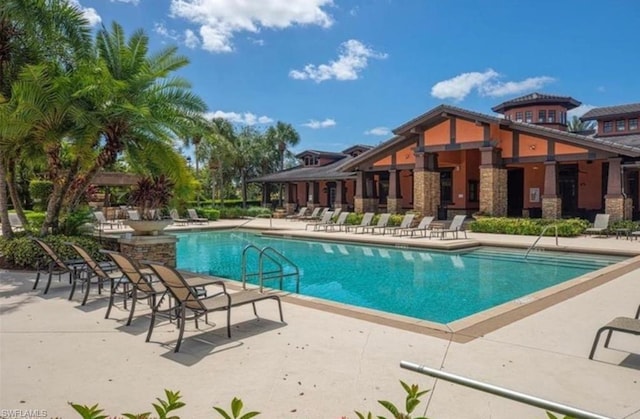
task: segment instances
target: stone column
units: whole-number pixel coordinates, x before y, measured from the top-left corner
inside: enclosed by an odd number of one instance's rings
[[[356,175],[355,189],[354,202],[354,211],[358,213],[364,212],[365,185],[365,173],[362,171],[358,171]]]
[[[334,205],[334,209],[339,209],[346,210],[348,206],[345,198],[345,181],[339,179],[336,183],[336,193]]]
[[[286,183],[284,187],[285,192],[284,201],[284,206],[286,214],[289,215],[294,214],[296,207],[296,203],[294,202],[293,189],[294,185],[290,183]]]
[[[424,216],[437,216],[437,212],[440,201],[440,174],[437,170],[437,155],[434,153],[428,153],[419,148],[414,153],[416,161],[413,178],[414,184],[413,188],[414,190],[413,199],[414,211]]]
[[[507,171],[502,165],[501,150],[490,146],[480,148],[481,154],[479,197],[479,211],[494,216],[507,216]]]
[[[389,193],[387,197],[387,212],[392,213],[400,213],[402,209],[402,196],[400,188],[400,178],[399,171],[395,169],[391,169],[389,172]]]
[[[605,196],[605,212],[610,215],[610,221],[616,221],[625,219],[625,215],[626,199],[622,193],[622,177],[621,158],[617,157],[608,159],[609,165],[607,189],[607,192]]]
[[[558,190],[557,171],[557,161],[548,161],[544,163],[545,167],[545,171],[544,190],[542,196],[542,218],[557,219],[561,218],[562,212],[562,198],[557,194]]]

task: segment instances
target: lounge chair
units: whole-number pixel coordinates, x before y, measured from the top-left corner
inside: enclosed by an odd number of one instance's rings
[[[101,264],[95,261],[85,249],[78,245],[70,242],[66,242],[80,257],[84,261],[85,265],[84,269],[75,276],[69,298],[71,301],[78,281],[82,282],[83,287],[86,285],[84,293],[84,297],[81,305],[85,305],[89,295],[92,279],[95,279],[98,286],[98,293],[101,294],[102,287],[104,283],[109,283],[110,289],[110,299],[105,318],[107,318],[113,304],[114,296],[121,293],[125,301],[125,309],[126,307],[126,300],[128,292],[128,287],[123,283],[124,275],[114,264],[109,262]]]
[[[305,216],[305,215],[307,211],[307,207],[301,207],[298,212],[298,213],[286,216],[286,219],[293,220],[300,219]]]
[[[132,300],[128,319],[125,325],[130,325],[135,311],[137,300],[145,298],[150,299],[150,306],[153,307],[160,302],[167,293],[167,288],[158,281],[153,281],[151,276],[152,272],[148,269],[139,269],[133,261],[128,257],[119,252],[104,250],[100,251],[107,255],[115,264],[129,282],[132,288],[130,295]],[[113,304],[113,299],[110,298],[109,306],[106,313],[105,318],[108,318]]]
[[[94,211],[93,214],[96,221],[96,226],[101,232],[108,225],[111,229],[120,227],[120,222],[116,220],[107,220],[103,212],[101,211]]]
[[[48,268],[48,279],[45,287],[44,294],[48,293],[51,283],[53,275],[58,275],[58,280],[60,281],[61,276],[68,273],[70,283],[74,283],[74,278],[84,267],[84,261],[80,259],[63,260],[47,243],[39,239],[31,238],[44,252],[49,259]],[[38,262],[36,280],[33,286],[33,291],[37,288],[40,278],[41,273],[40,268],[40,262]]]
[[[383,230],[383,235],[389,233],[393,235],[395,235],[399,230],[410,228],[411,224],[412,224],[415,217],[415,213],[407,213],[409,214],[405,214],[399,226],[394,226],[386,227],[384,231]]]
[[[208,223],[208,219],[207,218],[199,217],[195,209],[187,209],[188,217],[190,222],[202,224],[206,224]]]
[[[175,208],[170,210],[170,216],[174,224],[185,225],[189,223],[189,219],[181,218],[178,213],[176,209]]]
[[[222,291],[207,297],[200,297],[194,293],[192,288],[178,271],[170,267],[154,262],[146,262],[173,297],[176,303],[175,311],[179,317],[178,321],[180,329],[178,338],[174,352],[179,352],[184,332],[185,323],[187,319],[194,319],[197,327],[197,319],[211,312],[218,311],[227,311],[227,336],[231,338],[231,308],[247,304],[252,304],[254,313],[257,318],[256,302],[268,299],[273,299],[277,301],[281,323],[284,322],[280,298],[278,295],[262,293],[253,290],[228,293],[223,281],[214,282],[222,287]],[[149,329],[146,339],[147,343],[150,339],[155,325],[155,318],[159,311],[160,302],[153,307]],[[187,309],[192,315],[188,318],[186,313]]]
[[[381,214],[375,226],[365,226],[363,229],[363,233],[377,234],[376,233],[376,231],[381,231],[384,235],[384,232],[387,227],[390,218],[390,214],[388,213],[385,213]]]
[[[608,237],[608,227],[610,215],[608,214],[597,214],[595,218],[593,227],[585,229],[584,233],[592,236],[595,234],[599,235],[604,234]]]
[[[320,220],[321,221],[311,223],[307,223],[305,226],[305,230],[306,230],[311,226],[315,232],[316,230],[317,232],[318,226],[325,225],[331,222],[331,220],[333,216],[333,212],[329,211],[327,211]]]
[[[336,221],[325,224],[318,227],[318,230],[322,229],[326,232],[342,231],[342,228],[346,226],[346,222],[350,212],[341,212]]]
[[[458,232],[464,232],[465,238],[467,238],[466,229],[465,231],[463,225],[465,218],[466,220],[466,215],[456,215],[453,219],[449,226],[446,228],[431,229],[430,233],[430,237],[434,236],[438,236],[442,239],[445,239],[447,234],[450,233],[452,234],[452,238],[458,239]]]
[[[15,213],[9,213],[9,223],[12,230],[13,231],[20,231],[24,230],[24,226],[21,220],[17,214]]]
[[[373,220],[374,214],[373,212],[368,212],[364,214],[360,224],[358,225],[348,225],[344,228],[346,232],[351,232],[358,233],[360,229],[364,229],[364,228],[369,226]]]
[[[408,235],[411,237],[415,237],[413,236],[419,234],[426,238],[426,232],[429,230],[434,219],[434,216],[425,216],[416,227],[411,227],[400,229],[393,234],[401,236]]]
[[[590,353],[589,359],[593,359],[601,334],[606,331],[608,332],[605,342],[604,347],[608,348],[613,331],[618,332],[631,334],[636,336],[640,335],[640,305],[634,318],[624,317],[617,317],[607,324],[599,329],[596,334],[594,340]]]
[[[315,207],[309,216],[303,216],[299,218],[302,220],[314,220],[319,219],[320,215],[320,211],[323,209],[320,207]]]

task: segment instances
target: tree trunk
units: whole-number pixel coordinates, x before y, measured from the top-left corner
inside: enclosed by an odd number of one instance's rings
[[[16,169],[15,162],[9,162],[7,165],[7,171],[5,180],[7,185],[10,197],[15,211],[17,215],[21,221],[24,226],[29,225],[23,209],[22,203],[19,196],[15,179],[17,178],[15,173]]]
[[[0,159],[0,221],[2,229],[2,233],[3,237],[9,239],[13,237],[13,232],[9,221],[8,210],[8,204],[6,190],[5,170],[4,165],[2,159]]]
[[[224,192],[225,188],[224,177],[224,171],[222,167],[222,163],[219,159],[219,166],[220,177],[219,188],[220,204],[221,208],[224,207]]]
[[[241,180],[242,200],[242,208],[246,210],[247,204],[246,206],[247,200],[247,195],[246,178],[246,174],[245,170],[242,170],[241,175]]]
[[[79,162],[77,159],[69,170],[65,178],[58,177],[52,180],[53,184],[53,191],[48,202],[46,216],[40,232],[42,236],[49,234],[49,231],[54,234],[58,233],[59,229],[59,219],[64,200],[67,195],[75,177],[78,171]]]

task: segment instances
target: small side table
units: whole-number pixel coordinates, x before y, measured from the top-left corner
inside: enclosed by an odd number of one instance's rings
[[[628,240],[629,240],[631,236],[630,237],[631,232],[629,228],[617,228],[619,229],[615,229],[615,233],[616,239],[619,239],[620,237],[624,237]]]

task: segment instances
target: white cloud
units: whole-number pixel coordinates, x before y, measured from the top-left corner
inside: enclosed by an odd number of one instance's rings
[[[179,37],[176,31],[168,29],[163,23],[154,23],[154,32],[166,38],[168,38],[174,40],[178,40]]]
[[[596,106],[585,104],[583,104],[567,112],[567,119],[569,120],[573,118],[573,116],[581,117],[581,116],[592,109],[596,108]]]
[[[248,37],[248,40],[252,42],[252,43],[256,45],[263,46],[265,45],[265,43],[264,39],[263,39]]]
[[[369,58],[379,59],[383,59],[387,58],[387,54],[374,51],[357,40],[351,39],[341,44],[339,50],[339,56],[337,60],[324,64],[317,65],[311,64],[306,65],[303,70],[291,70],[289,76],[294,79],[301,80],[309,79],[319,83],[323,81],[331,79],[342,80],[358,80],[359,72],[367,67]]]
[[[306,123],[301,125],[312,129],[316,129],[327,128],[335,126],[336,124],[335,120],[328,118],[322,121],[314,120],[313,119]]]
[[[208,113],[204,116],[209,119],[218,118],[222,118],[228,120],[229,122],[241,124],[245,125],[268,124],[273,122],[273,119],[266,116],[258,116],[252,113],[247,112],[243,113],[230,112],[226,112],[218,110],[218,111]]]
[[[390,134],[390,132],[389,128],[385,127],[376,127],[371,129],[364,132],[365,135],[384,136],[386,136]]]
[[[83,13],[84,18],[88,21],[91,26],[95,26],[101,23],[102,20],[100,16],[97,12],[96,9],[88,7],[84,7],[80,4],[79,0],[70,0],[69,2],[71,6],[73,6]]]
[[[200,43],[200,41],[196,34],[191,30],[190,29],[186,29],[184,33],[184,43],[187,47],[191,49],[195,49]]]
[[[111,2],[118,2],[125,3],[129,3],[133,5],[137,5],[139,4],[139,0],[111,0]]]
[[[198,26],[200,35],[202,39],[202,48],[212,52],[229,52],[233,50],[232,39],[237,32],[245,32],[258,33],[262,28],[275,29],[284,29],[294,25],[317,25],[323,27],[331,27],[333,20],[322,7],[333,5],[333,0],[266,0],[256,1],[234,0],[171,0],[170,10],[173,17],[182,18]]]
[[[533,77],[520,81],[512,82],[514,81],[505,82],[498,80],[503,76],[491,68],[483,72],[474,72],[464,73],[447,80],[441,81],[437,83],[431,88],[431,96],[441,99],[445,99],[449,98],[458,101],[462,100],[475,89],[480,95],[493,97],[511,95],[533,90],[539,89],[556,79],[547,76]]]

